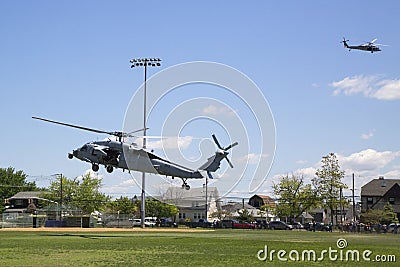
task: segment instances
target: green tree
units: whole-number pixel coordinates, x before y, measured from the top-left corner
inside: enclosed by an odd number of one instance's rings
[[[121,195],[121,197],[113,201],[110,201],[107,205],[108,208],[114,213],[115,213],[118,211],[122,214],[126,214],[133,215],[137,213],[138,208],[137,204],[127,197],[122,197]]]
[[[278,197],[279,200],[276,209],[277,214],[282,217],[287,217],[293,219],[299,216],[303,212],[308,210],[315,205],[316,201],[315,193],[312,189],[311,185],[304,182],[304,178],[302,176],[290,175],[282,176],[279,183],[273,185],[274,194]]]
[[[232,216],[232,213],[228,211],[215,211],[217,212],[212,212],[210,215],[211,218],[218,218],[220,220],[224,220],[224,219]]]
[[[395,212],[394,211],[393,206],[388,203],[384,206],[384,210],[377,210],[371,209],[366,212],[361,214],[360,219],[360,221],[364,223],[377,224],[384,224],[388,225],[391,223],[398,223],[399,221]]]
[[[26,182],[27,176],[23,171],[15,171],[15,169],[11,167],[6,168],[0,168],[0,214],[5,208],[6,204],[4,200],[11,197],[17,193],[23,191],[39,191],[40,189],[36,187],[35,182]]]
[[[341,170],[337,159],[335,153],[330,153],[322,158],[322,167],[316,171],[316,177],[312,179],[313,186],[321,204],[322,208],[330,210],[330,217],[332,225],[333,221],[334,210],[337,210],[340,204],[340,188],[344,189],[348,186],[342,182],[345,172]]]
[[[252,222],[254,221],[254,217],[251,214],[247,209],[243,209],[239,211],[238,212],[239,216],[237,216],[237,218],[239,221]]]
[[[147,198],[145,204],[146,202],[146,209],[145,211],[147,216],[151,217],[164,218],[169,218],[173,217],[179,213],[179,211],[177,207],[173,205],[165,203],[153,198]]]
[[[258,213],[261,217],[266,217],[266,221],[268,221],[268,215],[271,214],[275,214],[276,210],[276,206],[275,205],[273,206],[268,203],[262,205],[259,210]]]
[[[43,194],[43,197],[56,202],[75,206],[82,210],[83,214],[89,214],[95,210],[100,211],[104,210],[106,204],[111,198],[100,192],[101,184],[101,180],[96,177],[91,177],[90,173],[86,173],[81,180],[76,179],[69,179],[63,176],[61,179],[62,183],[58,179],[50,184],[49,191]],[[61,189],[61,183],[62,185],[62,192]],[[61,191],[62,193],[62,200],[61,197]]]

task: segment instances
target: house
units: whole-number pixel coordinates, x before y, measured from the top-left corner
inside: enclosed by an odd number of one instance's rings
[[[267,221],[275,220],[279,220],[275,213],[276,206],[276,202],[271,197],[264,195],[259,195],[257,194],[249,198],[248,204],[255,208],[259,210],[263,205],[267,205],[268,206],[268,210],[263,214],[263,213],[258,212],[258,216],[253,216],[256,218],[261,220],[265,217]]]
[[[39,200],[41,200],[40,195],[43,193],[39,191],[22,191],[24,192],[19,192],[12,197],[8,199],[6,199],[6,203],[8,203],[8,208],[3,212],[6,213],[23,213],[28,211],[37,210],[35,209],[39,207]]]
[[[391,204],[398,218],[400,218],[400,179],[386,179],[383,177],[379,177],[379,179],[374,179],[368,183],[361,187],[361,211],[365,212],[371,209],[376,209],[383,210],[385,205],[388,203]]]
[[[272,210],[276,208],[276,204],[274,200],[270,197],[265,195],[258,195],[256,194],[250,198],[248,204],[251,205],[251,206],[259,209],[260,207],[264,205],[268,205],[270,208]]]
[[[219,196],[218,191],[216,187],[208,187],[207,192],[207,211],[206,208],[206,190],[204,187],[194,188],[187,190],[180,187],[169,187],[166,192],[160,199],[161,201],[169,203],[175,205],[179,210],[179,214],[176,218],[178,222],[183,222],[188,221],[197,222],[201,219],[207,219],[208,221],[212,221],[211,214],[221,210],[221,206],[219,200],[218,202]]]
[[[5,200],[7,204],[7,208],[3,211],[1,220],[2,222],[2,227],[36,227],[39,222],[36,221],[36,214],[34,218],[32,215],[40,206],[39,201],[43,199],[39,197],[43,192],[35,191],[27,191],[23,192],[19,192],[12,197]]]

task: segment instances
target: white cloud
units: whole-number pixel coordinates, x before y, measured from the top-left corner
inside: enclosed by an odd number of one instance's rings
[[[227,108],[229,107],[224,106],[218,107],[214,105],[209,105],[202,109],[203,114],[208,115],[223,115],[234,116],[236,115],[234,110]]]
[[[343,170],[349,170],[357,172],[370,171],[377,171],[385,167],[395,159],[400,156],[400,151],[395,152],[391,151],[386,151],[380,152],[373,149],[367,149],[362,151],[354,153],[348,156],[337,155],[339,162]]]
[[[395,80],[383,79],[378,76],[371,76],[357,75],[359,76],[347,77],[340,81],[333,82],[329,85],[335,88],[333,95],[336,96],[341,94],[348,95],[362,94],[366,97],[373,98],[380,100],[400,100],[400,80]]]
[[[367,140],[373,137],[374,135],[375,130],[372,130],[367,133],[365,133],[360,136],[361,138],[362,139]]]
[[[161,138],[161,140],[157,141],[148,141],[147,146],[148,148],[157,149],[179,149],[183,150],[189,147],[189,146],[192,142],[193,138],[192,136],[186,136],[182,137],[173,137]]]
[[[376,85],[381,86],[373,95],[374,98],[381,100],[393,100],[400,99],[400,80],[383,80]]]

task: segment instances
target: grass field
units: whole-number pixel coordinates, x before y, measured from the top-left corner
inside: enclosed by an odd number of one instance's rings
[[[349,266],[397,266],[400,261],[400,235],[386,234],[360,234],[292,231],[238,230],[225,229],[205,231],[200,229],[190,230],[181,229],[173,230],[144,230],[140,229],[119,231],[94,231],[94,229],[81,229],[75,230],[57,229],[33,231],[16,231],[0,229],[0,266],[175,266],[304,266],[341,266],[345,264]],[[308,260],[305,253],[306,261],[302,261],[302,254],[304,250],[312,250],[316,252],[316,257],[323,261]],[[359,250],[360,261],[355,261],[349,256],[349,261],[345,262],[345,255],[348,250]],[[268,246],[268,258],[264,261],[258,260],[257,253]],[[344,238],[347,242],[347,247],[339,249],[336,242],[340,238]],[[337,250],[336,254],[332,251],[331,258],[338,257],[336,261],[331,260],[327,252],[321,257],[321,251]],[[362,259],[362,253],[366,250],[370,250],[369,262]],[[397,262],[379,262],[375,261],[377,254],[382,259],[393,261],[395,256]],[[287,262],[279,260],[277,254],[279,250],[285,250],[286,254],[280,256]],[[269,257],[271,250],[275,250],[272,261]],[[295,250],[300,254],[297,262],[295,253],[290,250]],[[266,255],[261,251],[260,258]],[[340,261],[340,252],[343,256]]]

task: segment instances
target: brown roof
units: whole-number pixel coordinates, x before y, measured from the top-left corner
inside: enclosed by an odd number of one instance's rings
[[[361,187],[361,196],[383,196],[396,184],[400,185],[400,179],[375,179]]]
[[[264,204],[268,204],[270,207],[274,208],[276,207],[276,203],[275,202],[271,197],[264,195],[257,195],[257,194],[253,196],[249,199],[251,200],[253,198],[257,197],[261,198]]]

